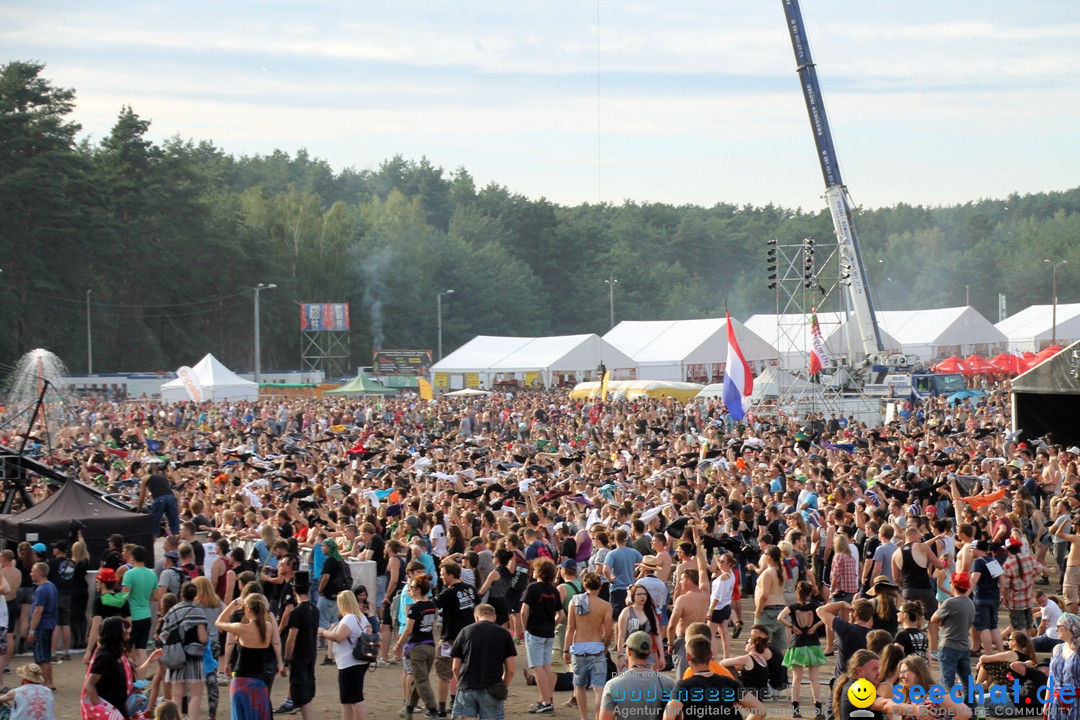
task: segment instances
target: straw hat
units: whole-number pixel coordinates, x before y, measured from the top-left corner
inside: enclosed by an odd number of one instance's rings
[[[876,596],[878,587],[887,587],[898,590],[899,586],[893,582],[885,575],[879,575],[874,578],[871,589],[867,590],[867,595],[872,596]]]
[[[19,667],[16,671],[17,675],[30,682],[40,684],[44,684],[44,678],[40,666],[35,663],[30,663]]]

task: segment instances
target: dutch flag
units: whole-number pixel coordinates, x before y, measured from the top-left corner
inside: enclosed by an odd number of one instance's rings
[[[722,399],[731,417],[736,421],[741,421],[745,415],[745,405],[753,390],[753,376],[737,342],[731,318],[729,313],[725,313],[727,324],[728,346],[725,372],[722,393]]]

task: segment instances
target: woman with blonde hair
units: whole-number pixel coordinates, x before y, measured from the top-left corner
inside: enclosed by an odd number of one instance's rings
[[[318,635],[333,643],[335,663],[338,669],[338,679],[339,701],[342,707],[342,720],[366,720],[366,705],[364,695],[364,681],[370,665],[353,658],[353,649],[361,634],[373,632],[370,622],[361,610],[354,593],[350,590],[338,592],[336,605],[341,619],[330,629],[319,628]]]
[[[241,600],[235,599],[223,608],[215,623],[219,631],[236,635],[240,647],[230,686],[230,701],[233,720],[266,720],[272,715],[269,686],[264,679],[269,656],[274,650],[271,643],[273,636],[273,624],[270,619],[268,603],[262,594],[252,593]],[[240,622],[229,622],[228,618],[234,606],[242,603],[244,619]]]
[[[80,540],[72,544],[71,552],[74,569],[71,580],[73,589],[71,599],[71,621],[72,647],[81,647],[87,638],[86,610],[89,603],[89,590],[86,580],[86,574],[89,568],[89,555],[84,541]]]
[[[216,720],[216,713],[220,698],[219,685],[228,684],[229,678],[217,670],[223,660],[223,645],[220,641],[218,629],[215,624],[208,624],[208,631],[209,637],[208,644],[210,663],[206,663],[204,657],[205,686],[210,720]],[[208,618],[216,615],[215,611],[223,605],[221,599],[217,596],[209,579],[204,576],[199,576],[191,581],[195,586],[197,590],[195,605],[204,609]]]

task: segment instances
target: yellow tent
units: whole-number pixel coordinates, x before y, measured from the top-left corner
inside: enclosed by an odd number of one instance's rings
[[[645,397],[653,398],[672,397],[684,403],[697,396],[705,386],[693,383],[639,380],[631,381],[609,381],[607,389],[609,398],[616,400],[627,399],[635,399]],[[599,397],[601,392],[601,383],[595,381],[579,383],[571,390],[570,397],[576,399],[587,399]]]

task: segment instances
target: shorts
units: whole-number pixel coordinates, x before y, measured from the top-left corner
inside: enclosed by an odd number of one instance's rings
[[[573,681],[574,687],[585,688],[591,686],[595,688],[603,688],[607,680],[607,656],[605,652],[594,655],[572,655],[571,664],[573,672]]]
[[[71,623],[71,596],[58,596],[57,601],[57,614],[58,616],[57,625],[63,627],[70,627]]]
[[[508,613],[512,615],[520,613],[523,592],[520,590],[507,590],[506,599],[508,609]]]
[[[9,619],[8,622],[8,633],[14,633],[14,628],[17,627],[20,614],[20,604],[17,599],[7,600],[7,606]]]
[[[391,612],[391,603],[382,604],[382,611],[380,619],[381,624],[387,626],[393,626],[393,620]]]
[[[51,664],[52,660],[51,651],[52,646],[53,628],[43,629],[38,628],[35,633],[33,651],[34,662],[38,664]]]
[[[997,629],[997,604],[978,600],[975,604],[975,617],[973,626],[975,631],[992,630]]]
[[[402,671],[404,675],[412,675],[413,671],[411,666],[411,662],[407,654],[404,654],[402,658]]]
[[[931,618],[938,608],[938,601],[936,591],[930,588],[914,588],[912,589],[902,589],[902,595],[903,599],[920,603],[925,618]]]
[[[369,664],[360,664],[338,670],[339,702],[344,705],[356,704],[364,701],[364,681],[369,669]]]
[[[1036,627],[1031,609],[1022,609],[1018,610],[1009,610],[1009,617],[1010,624],[1014,631],[1022,631],[1026,633],[1028,629]]]
[[[314,699],[315,691],[315,659],[311,659],[298,664],[294,662],[290,665],[289,676],[289,695],[295,708],[299,708],[309,703]]]
[[[1080,602],[1080,567],[1072,566],[1066,566],[1063,580],[1063,587],[1065,598],[1066,606],[1075,605]]]
[[[710,621],[716,624],[720,624],[726,621],[731,617],[732,611],[732,607],[730,604],[722,608],[717,608],[713,610],[710,616]]]
[[[495,623],[498,625],[504,625],[509,622],[509,607],[505,597],[489,597],[488,603],[495,609]]]
[[[7,628],[0,628],[0,657],[6,656],[8,650],[7,637],[8,632],[9,632]]]
[[[131,623],[131,627],[130,640],[131,648],[138,650],[146,650],[149,639],[152,623],[151,617],[146,619],[134,620]]]
[[[16,602],[22,605],[29,605],[33,603],[34,588],[30,587],[19,587],[16,592]]]
[[[554,637],[546,638],[533,635],[526,631],[525,634],[525,642],[528,668],[532,668],[542,666],[549,666],[552,661],[552,653],[554,646]]]
[[[435,670],[436,676],[440,679],[449,681],[453,679],[453,658],[449,657],[437,657],[435,661]]]
[[[335,599],[320,596],[317,603],[317,607],[319,611],[319,628],[328,629],[339,620],[339,613]]]
[[[466,717],[481,720],[504,720],[504,701],[495,700],[485,688],[479,689],[467,689],[459,687],[451,713],[454,718]]]

